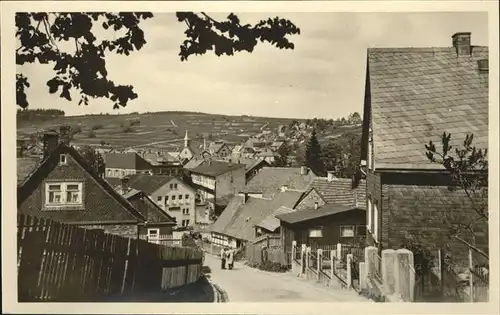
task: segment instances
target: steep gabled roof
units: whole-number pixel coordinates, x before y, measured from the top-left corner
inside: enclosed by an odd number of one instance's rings
[[[36,169],[38,165],[41,161],[41,158],[33,157],[25,157],[23,158],[17,158],[17,183],[20,184]]]
[[[144,221],[145,219],[129,202],[116,191],[102,178],[97,175],[89,166],[75,149],[62,143],[60,143],[58,147],[53,150],[36,168],[17,189],[18,205],[28,198],[37,188],[42,182],[59,163],[60,154],[69,154],[79,166],[87,173],[97,186],[103,190],[112,198],[117,201],[122,208],[130,214],[130,218],[139,221]],[[73,213],[77,213],[74,210]]]
[[[288,186],[288,189],[299,190],[307,190],[312,180],[317,177],[312,171],[308,171],[307,175],[301,175],[301,168],[271,167],[264,167],[249,181],[243,191],[249,193],[260,193],[271,196],[279,190],[284,185]]]
[[[147,170],[151,169],[151,164],[144,159],[135,152],[126,152],[124,153],[108,153],[104,154],[104,157],[106,168],[131,169],[142,170]]]
[[[129,187],[137,190],[142,191],[149,195],[150,195],[163,186],[175,178],[171,176],[161,175],[144,175],[128,175],[129,181]]]
[[[374,158],[375,168],[387,168],[440,169],[439,165],[429,162],[425,154],[425,145],[432,139],[439,151],[443,132],[452,133],[452,145],[460,145],[468,132],[475,135],[473,144],[481,148],[488,148],[488,92],[487,75],[480,75],[477,61],[488,58],[488,47],[471,46],[471,56],[458,56],[455,47],[437,48],[368,48],[367,67],[366,100],[371,99],[371,119],[373,134]],[[370,102],[365,102],[365,112],[370,112]],[[364,134],[369,127],[364,125]]]
[[[366,196],[366,180],[361,180],[356,188],[352,189],[352,179],[336,178],[330,181],[324,177],[316,177],[311,183],[311,190],[313,189],[321,196],[325,203],[337,204],[338,205],[353,206],[357,205],[361,208],[365,208]]]
[[[163,210],[152,200],[143,192],[135,190],[131,190],[131,191],[124,195],[127,199],[146,219],[148,223],[157,223],[171,225],[175,225],[177,220],[168,214]]]

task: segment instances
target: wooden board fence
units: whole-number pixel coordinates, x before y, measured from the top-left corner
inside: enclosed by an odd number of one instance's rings
[[[201,275],[203,256],[203,251],[192,248],[169,247],[105,233],[101,230],[91,230],[29,216],[18,215],[18,298],[19,302],[38,301],[63,301],[68,302],[101,300],[108,296],[173,288],[197,281]]]

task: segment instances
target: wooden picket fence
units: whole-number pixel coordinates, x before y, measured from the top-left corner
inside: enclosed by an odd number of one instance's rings
[[[195,282],[200,278],[202,271],[203,251],[191,248],[169,247],[138,240],[105,233],[101,230],[92,230],[24,215],[18,215],[18,302],[78,302],[101,301],[111,296],[157,291],[180,286]]]

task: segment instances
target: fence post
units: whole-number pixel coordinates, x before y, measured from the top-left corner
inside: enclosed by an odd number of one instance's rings
[[[338,243],[337,246],[337,258],[339,262],[342,258],[342,244]]]
[[[359,262],[359,285],[361,290],[367,288],[366,270],[365,267],[366,262]]]
[[[294,275],[297,271],[296,270],[296,265],[295,261],[296,255],[296,247],[297,243],[294,239],[294,241],[292,241],[291,258],[290,261],[292,268],[292,272]]]
[[[347,286],[348,288],[352,288],[352,270],[351,266],[353,259],[353,255],[348,253],[346,261],[347,273]]]
[[[414,265],[413,252],[406,249],[398,249],[396,252],[396,259],[398,266],[399,271],[396,279],[398,284],[397,288],[400,290],[395,293],[400,294],[405,302],[413,302],[414,299],[415,274],[412,270]]]
[[[317,279],[319,282],[320,278],[320,273],[322,270],[322,262],[323,254],[322,249],[317,249]]]
[[[441,296],[444,296],[444,272],[445,268],[444,259],[444,253],[442,249],[439,249],[438,251],[439,263],[439,268],[438,270],[440,282],[440,292]]]
[[[387,294],[392,295],[395,291],[395,271],[396,251],[392,249],[384,249],[382,252],[381,262],[382,264],[382,280],[384,287],[387,290]]]
[[[307,273],[307,268],[311,267],[310,266],[310,261],[311,247],[307,247],[306,252],[306,271]]]
[[[334,276],[335,260],[336,251],[335,250],[331,250],[330,253],[330,284],[331,286],[334,280]]]
[[[378,249],[373,246],[369,246],[365,248],[365,275],[367,279],[371,279],[374,275],[375,271],[375,257],[371,257],[375,255],[376,255]]]
[[[473,262],[472,251],[469,247],[468,260],[469,258],[469,281],[470,291],[469,289],[470,298],[469,296],[470,302],[474,302],[474,295],[473,276],[473,267],[474,269]]]
[[[303,244],[301,246],[301,271],[300,273],[301,275],[305,273],[305,269],[307,265],[306,258],[306,246],[307,245]]]

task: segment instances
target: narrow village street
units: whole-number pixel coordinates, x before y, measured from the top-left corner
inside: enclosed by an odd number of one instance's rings
[[[245,265],[241,262],[236,262],[233,270],[222,270],[220,266],[220,258],[210,255],[205,255],[205,266],[210,267],[210,272],[206,274],[217,287],[217,289],[224,291],[227,298],[227,302],[369,302],[371,301],[358,295],[355,291],[343,289],[338,284],[338,287],[326,287],[304,279],[300,279],[294,276],[290,273],[272,273],[251,268]]]

